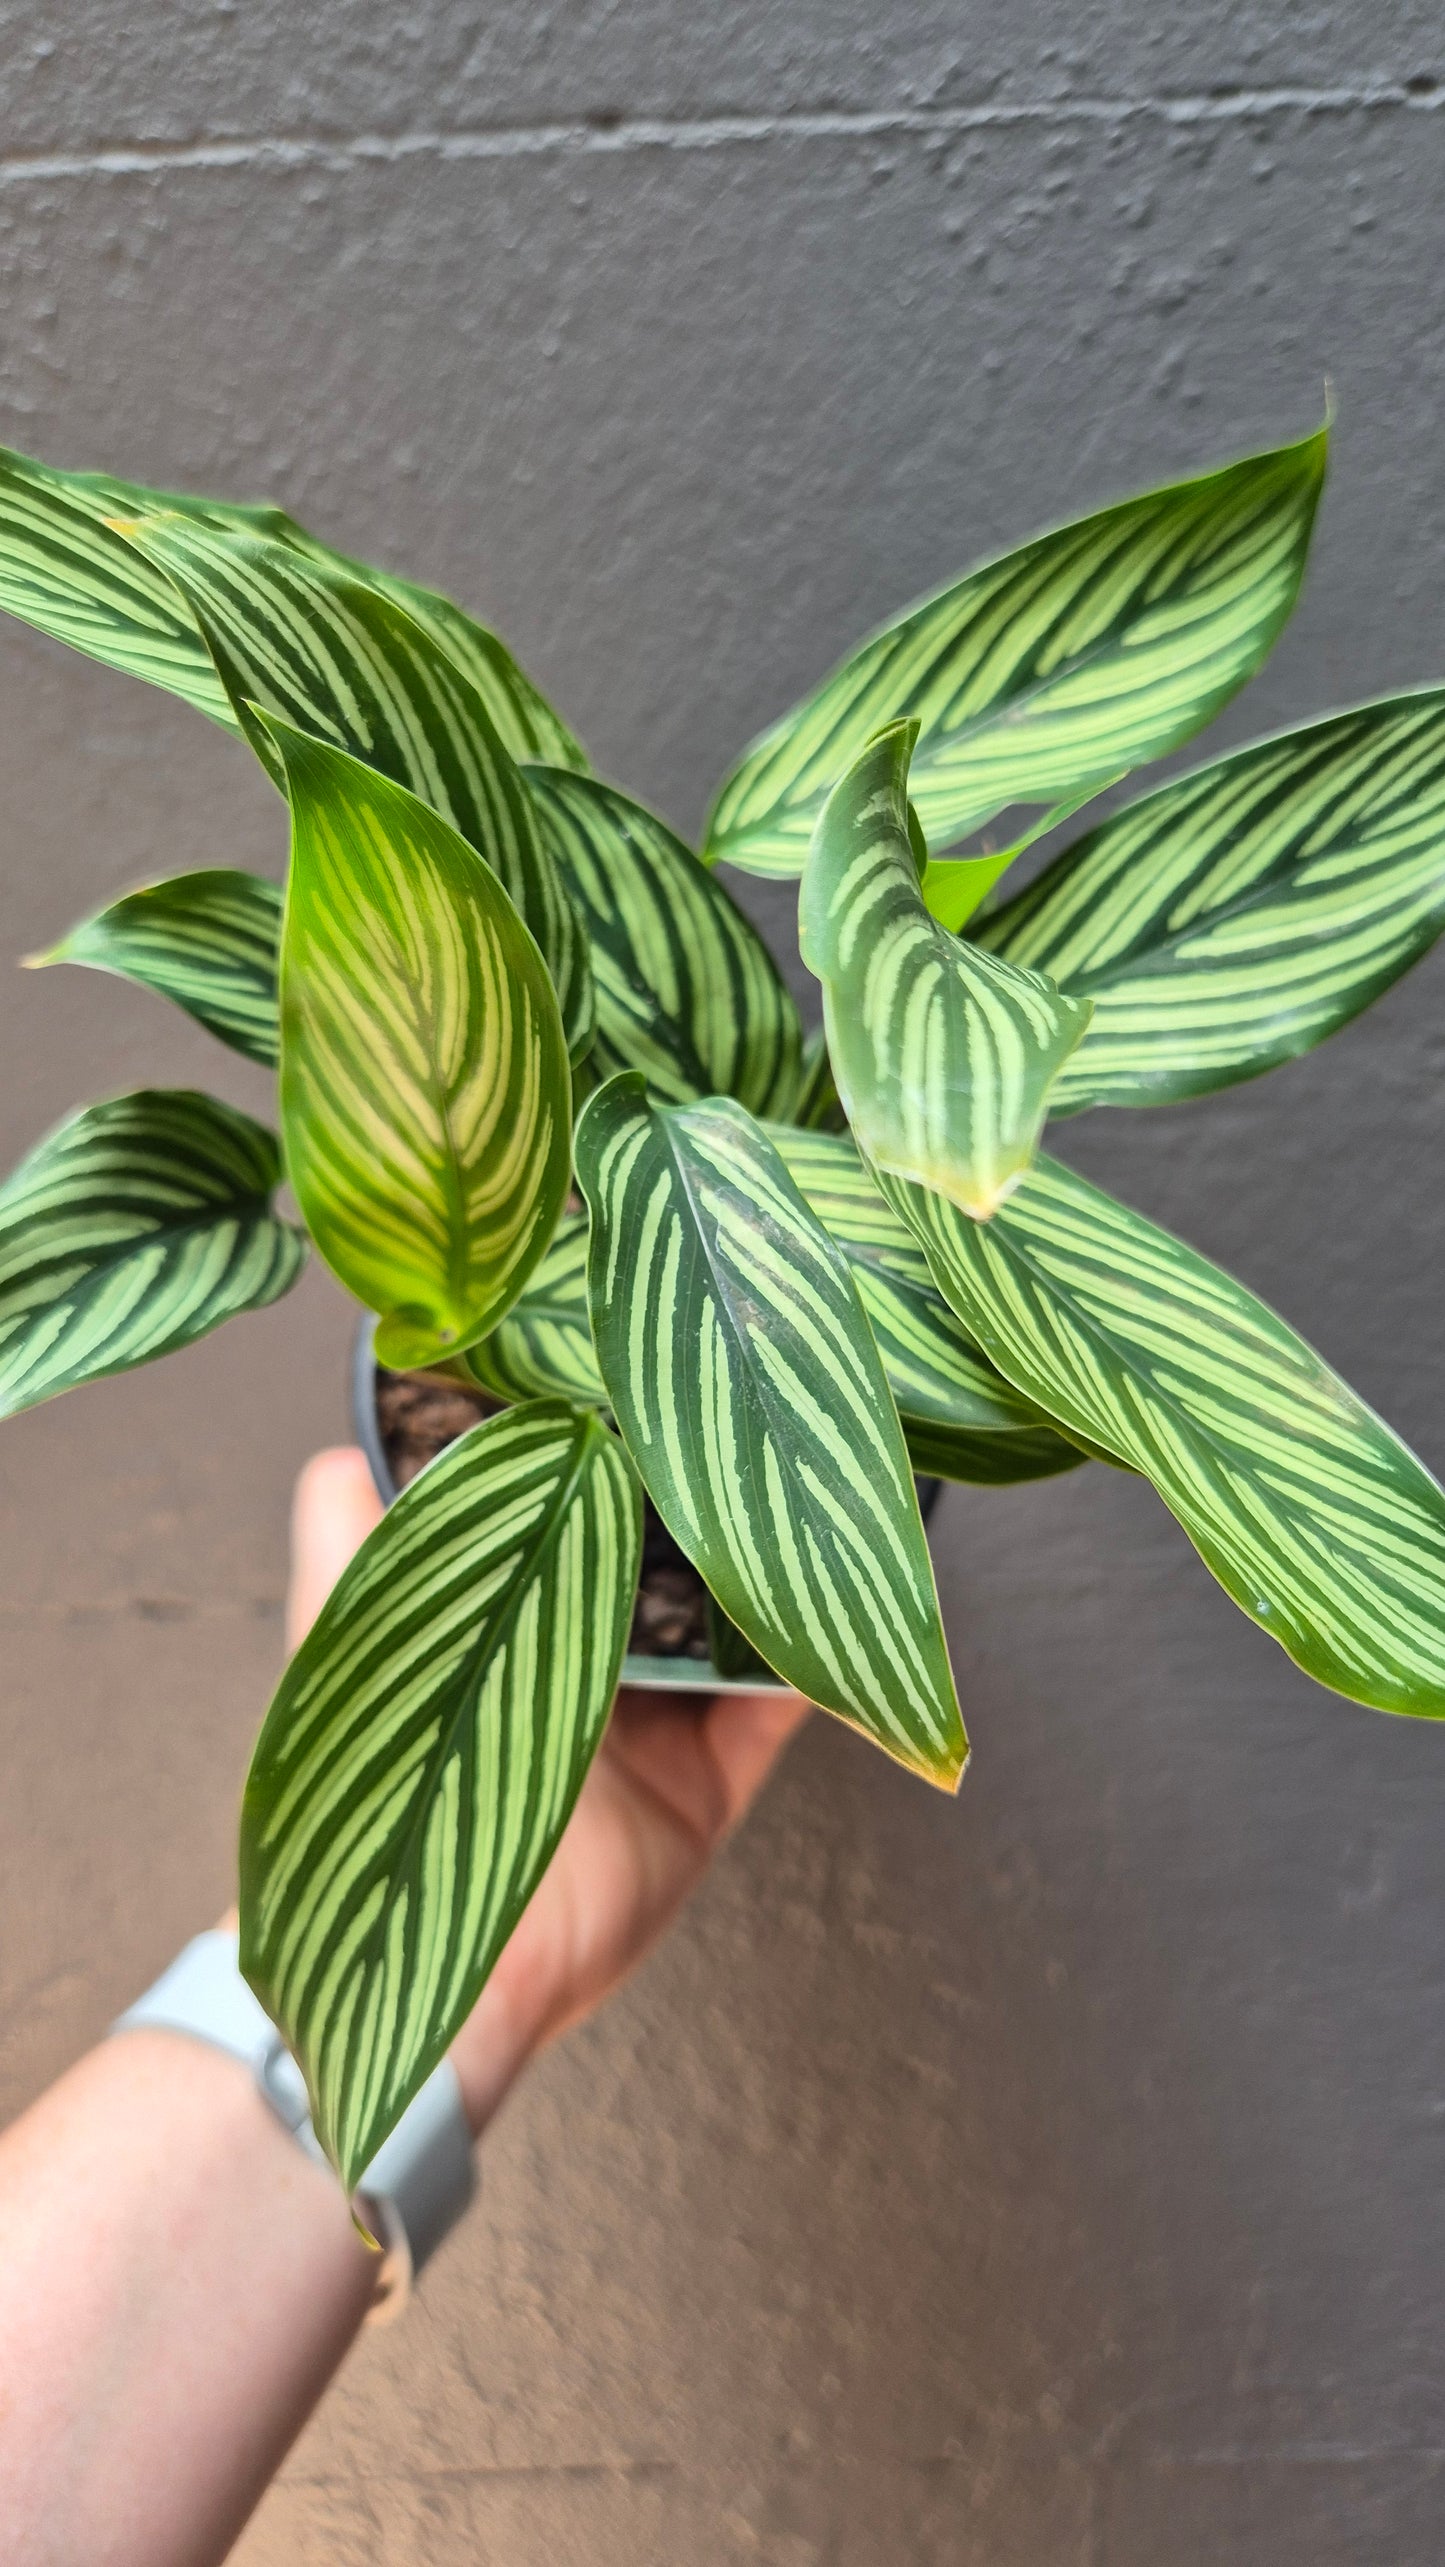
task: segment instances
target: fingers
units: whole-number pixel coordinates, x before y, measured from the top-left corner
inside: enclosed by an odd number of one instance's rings
[[[813,1706],[795,1692],[754,1693],[717,1695],[705,1717],[709,1746],[722,1783],[726,1804],[725,1826],[730,1829],[740,1821],[786,1745],[809,1715]]]
[[[310,1628],[334,1583],[383,1513],[364,1454],[356,1447],[326,1449],[312,1457],[299,1474],[293,1502],[291,1534],[291,1573],[286,1616],[287,1647],[294,1650]]]

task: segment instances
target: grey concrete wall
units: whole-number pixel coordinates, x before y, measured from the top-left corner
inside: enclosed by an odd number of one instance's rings
[[[682,1930],[627,1997],[539,2072],[487,2144],[484,2200],[401,2331],[366,2343],[241,2545],[245,2565],[591,2567],[1433,2567],[1445,2548],[1441,2352],[1445,1738],[1345,1706],[1311,1686],[1224,1602],[1146,1488],[1100,1472],[1013,1493],[948,1495],[938,1555],[976,1756],[955,1808],[820,1720]],[[0,437],[65,461],[284,501],[340,542],[446,582],[500,623],[614,773],[690,826],[731,754],[871,620],[970,558],[1139,483],[1314,422],[1327,372],[1340,401],[1336,461],[1304,607],[1225,739],[1444,671],[1445,50],[1436,9],[1013,0],[493,6],[13,0],[0,10]],[[4,1433],[0,2103],[19,2105],[227,1896],[236,1786],[278,1659],[284,1492],[306,1450],[343,1430],[341,1299],[314,1277],[293,1300],[159,1369],[58,1402]],[[1441,959],[1313,1060],[1213,1104],[1071,1125],[1068,1152],[1273,1298],[1442,1465]],[[178,708],[11,629],[0,635],[0,947],[21,953],[111,888],[184,863],[281,863],[280,810],[243,755]],[[137,992],[58,973],[6,984],[0,1114],[6,1159],[73,1101],[143,1079],[204,1081],[259,1103],[263,1084]]]

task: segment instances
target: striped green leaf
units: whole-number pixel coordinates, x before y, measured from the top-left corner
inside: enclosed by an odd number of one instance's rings
[[[1058,1164],[1041,1159],[1005,1210],[986,1228],[968,1221],[940,1195],[884,1179],[885,1191],[919,1236],[940,1287],[998,1366],[1069,1429],[1095,1440],[1149,1477],[1226,1590],[1309,1674],[1344,1694],[1387,1711],[1445,1717],[1445,1494],[1397,1438],[1270,1309],[1194,1251]]]
[[[143,1090],[85,1109],[66,1121],[27,1156],[0,1190],[0,1415],[14,1414],[73,1386],[131,1368],[191,1343],[233,1315],[273,1302],[295,1282],[306,1256],[303,1236],[271,1208],[281,1168],[275,1137],[245,1115],[195,1091]]]
[[[270,717],[267,724],[286,775],[292,810],[292,862],[282,947],[280,1091],[288,1173],[312,1237],[335,1274],[380,1318],[378,1360],[401,1370],[454,1354],[498,1324],[548,1245],[569,1186],[570,1077],[557,1002],[538,949],[494,873],[436,811],[359,761]]]
[[[262,714],[272,714],[356,757],[427,802],[483,856],[505,887],[540,946],[554,981],[573,1058],[585,1052],[592,1038],[593,998],[586,943],[579,918],[538,830],[530,795],[475,686],[453,659],[400,606],[359,580],[295,549],[174,517],[145,520],[129,529],[136,550],[165,570],[183,591],[249,738],[279,783],[282,776]]]
[[[621,793],[589,777],[534,766],[526,770],[547,842],[588,929],[596,993],[598,1034],[590,1065],[599,1080],[627,1067],[640,1068],[661,1100],[684,1103],[714,1093],[732,1095],[760,1115],[787,1112],[799,1082],[801,1029],[795,1004],[762,938],[721,885],[663,822]]]
[[[347,1570],[283,1678],[258,1743],[245,1793],[241,1845],[241,1967],[304,2068],[318,2135],[349,2190],[458,2032],[551,1858],[608,1719],[635,1595],[641,1544],[640,1496],[625,1452],[594,1415],[541,1401],[487,1420],[443,1453],[394,1504]]]
[[[588,1222],[584,1211],[565,1213],[554,1240],[502,1324],[462,1358],[465,1369],[484,1387],[508,1402],[558,1395],[582,1405],[605,1406],[606,1396],[594,1353],[587,1297]]]
[[[576,1132],[577,1169],[591,1208],[590,1299],[598,1361],[613,1412],[658,1512],[737,1628],[780,1675],[930,1779],[953,1788],[967,1754],[907,1454],[881,1364],[844,1258],[801,1197],[764,1132],[731,1100],[667,1109],[649,1104],[640,1073],[621,1073],[589,1101]]]
[[[850,1137],[777,1126],[768,1133],[800,1193],[846,1255],[897,1405],[915,1468],[949,1479],[999,1484],[1075,1468],[1087,1455],[1057,1432],[1050,1418],[991,1363],[936,1287],[926,1259],[910,1229],[884,1199]]]
[[[755,744],[720,791],[705,853],[767,875],[799,874],[815,821],[835,781],[883,724],[908,716],[922,724],[912,791],[930,848],[953,843],[1011,804],[1073,801],[1193,735],[1260,665],[1294,605],[1325,465],[1326,431],[1297,443],[1124,502],[1046,535],[983,567],[878,631],[821,688]]]
[[[512,757],[586,766],[580,745],[497,637],[441,595],[330,551],[278,508],[241,506],[168,493],[105,475],[68,473],[0,448],[0,609],[110,665],[164,687],[230,730],[242,727],[193,618],[170,579],[129,546],[114,522],[175,512],[200,524],[286,544],[307,557],[376,587],[402,607],[455,659],[479,692]]]
[[[825,1030],[837,1089],[861,1148],[874,1164],[940,1189],[976,1219],[988,1219],[1026,1169],[1041,1130],[1050,1085],[1088,1023],[1088,1004],[1062,996],[1050,980],[999,961],[941,927],[924,905],[909,823],[909,763],[917,725],[896,723],[872,741],[834,790],[819,821],[803,877],[799,910],[801,955],[822,984]]]
[[[0,448],[0,608],[86,654],[165,688],[230,730],[239,726],[194,619],[166,574],[134,552],[108,521],[146,508],[204,509],[207,504],[144,489],[108,476],[63,472]]]
[[[1013,962],[1046,971],[1094,1003],[1089,1030],[1050,1094],[1049,1111],[1064,1114],[1092,1104],[1147,1104],[1188,1097],[1244,1080],[1309,1049],[1356,1015],[1427,950],[1445,926],[1445,689],[1379,702],[1243,750],[1144,798],[1088,835],[977,931],[979,944]]]
[[[75,927],[52,948],[26,959],[32,969],[62,962],[86,965],[132,981],[168,997],[229,1046],[262,1065],[275,1066],[279,1055],[277,983],[282,907],[280,888],[261,877],[235,869],[207,869],[170,878],[119,898]]]

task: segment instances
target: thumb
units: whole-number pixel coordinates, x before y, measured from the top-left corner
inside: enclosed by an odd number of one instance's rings
[[[293,1501],[291,1531],[291,1570],[286,1613],[287,1647],[294,1650],[305,1636],[338,1578],[383,1513],[364,1454],[355,1446],[324,1450],[311,1458],[299,1474]]]

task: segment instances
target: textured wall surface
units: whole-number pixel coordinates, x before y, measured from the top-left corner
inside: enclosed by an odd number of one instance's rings
[[[1445,1739],[1318,1692],[1224,1601],[1146,1488],[1095,1471],[1013,1493],[950,1492],[938,1521],[941,1576],[976,1756],[956,1807],[819,1721],[676,1938],[622,2001],[535,2076],[488,2141],[484,2198],[402,2329],[361,2349],[240,2546],[245,2567],[619,2567],[1433,2567],[1445,2550],[1445,2071],[1441,2064]],[[339,542],[445,582],[501,625],[613,773],[691,827],[725,762],[870,621],[973,558],[1130,487],[1314,423],[1328,374],[1340,406],[1335,465],[1304,605],[1266,674],[1220,728],[1227,740],[1444,671],[1445,54],[1437,9],[1083,0],[726,0],[686,13],[657,0],[414,0],[217,0],[0,5],[0,438],[59,460],[284,502]],[[61,1400],[5,1429],[0,1617],[0,2106],[17,2107],[227,1898],[236,1788],[278,1660],[285,1490],[305,1451],[344,1430],[341,1298],[319,1279],[161,1369]],[[1244,1274],[1443,1466],[1442,955],[1315,1058],[1212,1104],[1069,1125],[1068,1154]],[[12,627],[0,634],[0,947],[19,955],[113,888],[193,863],[281,863],[280,808],[243,753],[172,704]],[[259,1105],[264,1083],[139,992],[59,972],[6,984],[0,1102],[5,1162],[73,1101],[143,1080],[204,1082]],[[789,901],[749,890],[783,940]]]

